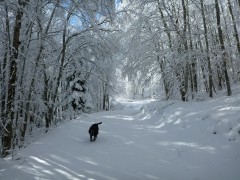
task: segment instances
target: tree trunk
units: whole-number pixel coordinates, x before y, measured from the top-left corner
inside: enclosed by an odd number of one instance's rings
[[[226,60],[227,58],[227,53],[225,51],[223,36],[223,34],[221,26],[220,11],[219,7],[218,0],[215,0],[215,6],[216,12],[217,24],[218,34],[221,47],[222,53],[223,65],[222,63],[223,70],[225,77],[226,84],[227,90],[227,95],[230,96],[231,96],[232,92],[231,91],[231,86],[229,76],[228,77],[227,64]]]
[[[1,140],[0,144],[3,144],[5,131],[5,127],[7,119],[7,99],[8,93],[7,88],[8,90],[8,85],[7,80],[8,82],[7,70],[9,62],[9,58],[11,54],[11,50],[10,46],[11,42],[10,29],[10,24],[8,14],[8,8],[9,7],[5,6],[5,13],[6,35],[4,39],[5,43],[4,41],[5,44],[10,44],[5,47],[5,51],[3,59],[3,61],[0,65],[0,86],[1,90],[0,97],[1,101],[0,108],[0,119],[1,117],[0,124],[0,134]],[[0,153],[2,156],[2,149],[0,149]]]
[[[200,0],[201,6],[201,11],[203,20],[204,30],[204,34],[206,47],[207,59],[208,72],[209,84],[209,88],[208,86],[209,92],[209,97],[211,97],[212,99],[213,95],[213,84],[212,69],[209,55],[209,51],[208,36],[208,32],[206,22],[205,12],[204,11],[203,0]]]
[[[156,1],[158,2],[158,9],[160,13],[163,23],[164,27],[164,32],[167,34],[169,43],[169,47],[171,48],[172,46],[172,42],[170,30],[168,29],[167,22],[165,21],[163,13],[161,8],[160,1],[161,0]]]
[[[160,68],[162,76],[164,88],[166,99],[167,101],[169,99],[170,95],[170,89],[168,81],[167,83],[167,78],[166,74],[164,70],[164,66],[163,63],[164,65],[164,60],[161,61],[159,56],[157,56],[158,61],[160,65]]]
[[[14,108],[15,109],[14,105],[15,95],[15,90],[17,79],[17,61],[19,52],[20,40],[20,29],[21,31],[23,13],[21,9],[18,9],[16,17],[15,22],[13,37],[13,53],[10,58],[10,59],[9,80],[7,100],[7,112],[6,116],[7,118],[5,126],[5,130],[2,141],[3,145],[2,157],[4,157],[8,155],[10,150],[12,146],[13,132]],[[22,9],[25,5],[26,4],[19,1],[19,5]]]
[[[194,95],[197,94],[198,90],[197,72],[196,68],[197,64],[197,63],[196,59],[194,55],[190,55],[191,60],[191,64],[189,68],[190,74],[191,85],[192,93],[192,99],[194,99]],[[191,28],[190,24],[191,25],[189,13],[189,6],[187,9],[187,26],[189,38],[189,47],[190,51],[193,51],[193,44],[192,37]]]
[[[159,55],[157,55],[157,60],[160,66],[161,73],[162,77],[163,84],[166,98],[166,100],[169,99],[170,95],[170,89],[168,81],[167,83],[167,78],[164,68],[165,68],[164,65],[164,59],[161,60]],[[161,16],[162,21],[164,26],[164,32],[167,34],[169,47],[170,48],[172,47],[172,43],[171,34],[169,30],[163,14],[160,3],[160,0],[156,1],[158,2],[158,10]],[[158,41],[158,45],[155,45],[159,47],[160,47],[160,43]],[[157,51],[160,51],[160,49],[156,47]],[[163,46],[162,49],[164,48]]]
[[[184,86],[184,90],[181,90],[182,98],[183,101],[187,101],[188,97],[187,98],[188,94],[189,78],[189,62],[187,61],[185,66],[184,73],[184,79],[183,79],[184,81],[182,85]],[[187,31],[187,14],[188,14],[185,2],[185,0],[182,0],[183,14],[184,25],[183,34],[184,32],[183,36],[183,40],[185,49],[186,53],[188,51],[188,47],[187,34],[186,35]]]
[[[236,41],[237,51],[239,55],[240,53],[240,42],[237,28],[236,21],[233,11],[231,2],[232,1],[228,0],[228,6],[229,12],[231,16],[232,22],[233,31],[234,31],[233,37],[235,37]],[[231,57],[232,72],[233,76],[233,81],[236,82],[237,82],[236,75],[235,76],[236,68],[233,64],[233,61]],[[240,0],[238,1],[240,4]]]

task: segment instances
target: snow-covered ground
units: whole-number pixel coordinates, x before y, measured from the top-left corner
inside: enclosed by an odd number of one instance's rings
[[[118,111],[104,112],[82,116],[75,120],[70,121],[60,125],[24,149],[20,150],[18,160],[5,159],[0,160],[0,180],[7,180],[118,180],[233,180],[240,180],[240,95],[236,95],[232,97],[223,97],[202,102],[183,102],[175,101],[161,102],[157,101],[153,102],[149,101],[127,102],[124,103],[127,108]],[[89,142],[88,129],[92,123],[101,121],[104,123],[100,125],[100,133],[96,142]],[[140,107],[145,104],[141,109]]]

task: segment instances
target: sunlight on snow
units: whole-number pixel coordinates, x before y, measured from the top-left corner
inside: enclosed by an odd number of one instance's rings
[[[117,115],[113,116],[104,116],[104,118],[115,119],[120,119],[130,121],[134,120],[135,119],[131,116]]]
[[[216,149],[214,147],[210,146],[202,146],[196,143],[186,142],[168,142],[167,141],[158,143],[159,145],[166,146],[178,146],[187,147],[194,148],[194,149],[207,151],[211,153],[215,153],[216,151]]]
[[[74,180],[78,180],[80,179],[73,176],[67,172],[60,169],[53,169],[63,175],[68,179]],[[84,177],[85,177],[85,176],[84,175]]]
[[[174,121],[175,121],[176,116],[179,116],[183,113],[181,111],[177,111],[173,114],[169,114],[171,115],[169,116],[167,122],[170,123]]]
[[[44,167],[36,165],[36,164],[30,162],[29,164],[32,166],[30,167],[25,168],[27,167],[20,167],[19,169],[25,170],[24,171],[29,173],[32,174],[33,174],[37,176],[44,176],[43,171],[44,173],[45,168],[44,170]],[[48,174],[55,174],[53,173],[49,172]]]
[[[42,164],[50,166],[50,164],[43,160],[36,157],[30,156],[31,159],[33,159],[38,162]]]
[[[175,122],[173,123],[175,124],[181,124],[183,121],[180,119],[179,119]]]
[[[151,114],[147,114],[142,118],[140,119],[142,120],[146,120],[150,119],[152,115]]]
[[[234,110],[240,110],[240,108],[238,107],[224,107],[226,108],[221,108],[219,111]]]
[[[83,157],[80,158],[81,157],[79,157],[77,158],[75,159],[77,159],[90,164],[93,165],[97,166],[99,164],[90,159],[86,157],[87,158]]]

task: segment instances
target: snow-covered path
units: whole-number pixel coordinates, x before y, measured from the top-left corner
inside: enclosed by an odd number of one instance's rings
[[[212,136],[212,139],[207,135],[202,134],[201,137],[195,137],[191,133],[187,139],[188,134],[184,131],[177,131],[173,128],[154,128],[149,125],[147,121],[139,121],[135,108],[128,110],[105,112],[88,115],[61,125],[52,131],[48,133],[42,138],[21,151],[21,159],[16,161],[17,164],[2,161],[0,165],[0,179],[9,180],[67,180],[172,180],[239,180],[240,176],[240,151],[236,150],[240,147],[239,143],[224,141],[226,143],[218,142],[222,140],[216,136]],[[96,142],[90,142],[87,131],[91,123],[103,121],[103,123],[100,127],[100,133]],[[217,142],[213,144],[210,142]]]

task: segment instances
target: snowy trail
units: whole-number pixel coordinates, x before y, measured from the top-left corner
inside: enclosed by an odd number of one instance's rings
[[[61,125],[47,134],[42,138],[21,151],[22,158],[14,165],[9,163],[3,167],[3,161],[0,165],[0,179],[3,180],[66,180],[149,180],[211,180],[215,179],[222,180],[239,180],[240,175],[239,168],[240,166],[239,151],[235,151],[240,147],[238,143],[230,145],[219,143],[211,144],[212,141],[220,141],[220,139],[209,139],[209,137],[194,137],[190,134],[186,141],[184,132],[179,131],[173,132],[175,128],[160,128],[162,129],[151,128],[146,121],[140,121],[136,115],[136,109],[129,109],[129,110],[105,112],[88,115]],[[100,133],[96,142],[90,142],[87,132],[91,123],[103,121],[103,123],[100,127]]]

